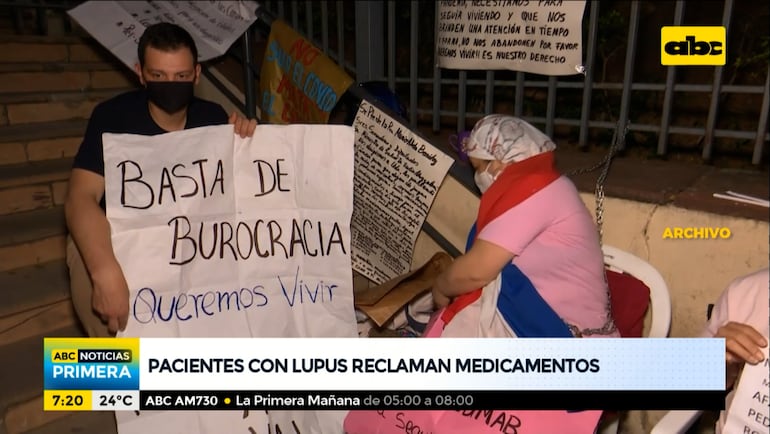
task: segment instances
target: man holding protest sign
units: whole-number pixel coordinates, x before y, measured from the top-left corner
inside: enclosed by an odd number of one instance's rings
[[[88,335],[106,337],[125,329],[129,312],[129,292],[125,277],[112,249],[109,226],[105,213],[105,186],[102,133],[120,133],[152,135],[192,128],[231,123],[240,137],[251,137],[258,122],[243,117],[234,112],[228,117],[223,108],[217,104],[197,98],[193,95],[194,85],[198,83],[201,69],[195,42],[188,32],[175,24],[159,23],[148,27],[139,40],[138,49],[139,63],[134,67],[144,88],[119,95],[98,105],[93,111],[82,143],[74,161],[65,208],[66,222],[71,235],[67,245],[67,258],[74,307]]]

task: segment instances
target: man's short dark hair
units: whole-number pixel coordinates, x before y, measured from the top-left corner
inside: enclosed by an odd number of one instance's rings
[[[181,48],[188,48],[192,54],[194,64],[198,64],[198,50],[192,37],[185,29],[175,24],[162,22],[148,26],[140,38],[138,44],[138,57],[140,66],[144,65],[146,49],[148,46],[162,51],[175,51]]]

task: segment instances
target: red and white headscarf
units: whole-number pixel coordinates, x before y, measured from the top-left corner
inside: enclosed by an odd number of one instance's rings
[[[518,162],[539,154],[553,150],[557,147],[549,137],[533,126],[520,118],[506,115],[492,114],[483,118],[476,123],[464,147],[468,156],[484,160],[499,160],[504,163],[511,162]]]

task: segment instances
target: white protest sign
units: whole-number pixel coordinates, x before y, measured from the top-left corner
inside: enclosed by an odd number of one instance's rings
[[[761,434],[770,432],[770,385],[768,368],[770,364],[768,357],[768,349],[766,346],[763,350],[764,361],[755,365],[746,364],[743,369],[731,404],[727,414],[723,433],[729,433]]]
[[[237,138],[231,125],[192,129],[150,137],[124,134],[104,134],[104,143],[107,214],[111,228],[113,249],[123,270],[130,290],[129,321],[123,336],[162,337],[357,337],[353,300],[349,224],[353,206],[353,132],[351,127],[323,125],[259,125],[251,139]],[[278,426],[287,433],[294,423],[302,432],[341,432],[342,412],[258,412],[247,419],[239,412],[201,412],[192,417],[186,412],[131,412],[118,414],[120,433],[174,432],[197,433],[247,432],[248,426]]]
[[[582,21],[585,5],[584,0],[566,1],[536,1],[532,0],[488,1],[440,0],[437,6],[436,54],[438,66],[453,69],[503,69],[550,75],[568,75],[582,72]]]
[[[146,27],[159,22],[168,22],[177,24],[187,30],[195,41],[198,52],[198,61],[205,61],[224,54],[233,43],[257,19],[255,14],[258,4],[253,1],[92,1],[82,3],[68,12],[75,20],[98,41],[132,69],[138,61],[137,54],[138,40]]]
[[[354,208],[351,225],[354,270],[378,284],[409,271],[415,243],[439,187],[454,160],[412,132],[405,126],[365,100],[360,105],[354,122],[355,134],[355,149]]]

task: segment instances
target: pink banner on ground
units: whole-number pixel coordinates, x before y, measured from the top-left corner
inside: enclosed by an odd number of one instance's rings
[[[480,434],[561,434],[567,432],[574,434],[594,434],[603,411],[595,410],[572,412],[561,410],[467,410],[373,411],[351,411],[345,419],[344,428],[346,434],[397,434],[410,433],[439,434],[467,433]],[[434,314],[422,337],[441,337],[445,325],[441,317],[443,310]]]
[[[400,434],[407,433],[476,434],[562,434],[566,432],[574,434],[594,434],[597,424],[602,411],[583,411],[579,412],[551,411],[486,410],[428,411],[351,411],[345,420],[344,429],[347,434]]]

